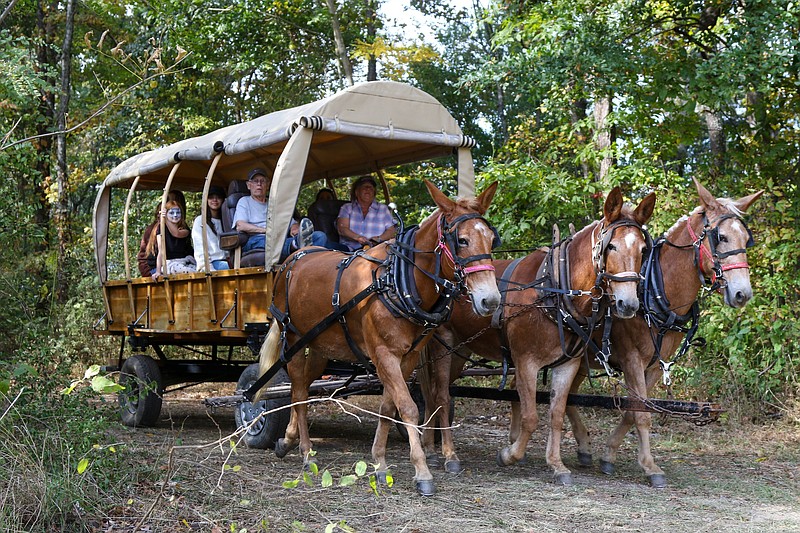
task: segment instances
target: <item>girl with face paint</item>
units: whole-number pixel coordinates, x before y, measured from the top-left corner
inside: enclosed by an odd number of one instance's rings
[[[155,256],[156,260],[156,268],[152,276],[155,281],[159,275],[195,272],[196,268],[191,239],[191,234],[184,217],[183,209],[180,203],[176,201],[168,201],[166,207],[165,226],[167,230],[165,239],[162,239],[160,224],[156,224],[149,242],[147,252]],[[162,241],[165,242],[166,260],[166,269],[162,263],[163,257],[159,251]]]

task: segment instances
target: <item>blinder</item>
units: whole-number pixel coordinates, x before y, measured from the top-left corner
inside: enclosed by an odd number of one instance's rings
[[[458,242],[457,227],[462,222],[476,218],[480,219],[487,225],[494,235],[492,242],[491,249],[493,250],[502,244],[502,240],[496,228],[483,217],[476,213],[469,213],[457,217],[449,223],[442,216],[441,221],[441,234],[447,246],[452,252],[454,264],[463,267],[468,264],[480,260],[492,258],[491,254],[480,254],[462,258],[458,256],[458,251],[460,247]]]
[[[753,247],[755,243],[752,232],[742,218],[732,214],[719,216],[715,221],[715,225],[706,231],[709,239],[709,243],[712,253],[721,259],[734,255],[745,253],[747,248]],[[726,219],[736,219],[743,225],[747,233],[748,238],[744,249],[736,249],[725,252],[718,252],[717,250],[719,243],[719,227]],[[710,226],[710,224],[707,220],[705,225]]]
[[[603,273],[605,277],[618,281],[638,281],[638,278],[634,280],[626,277],[618,279],[605,273],[605,252],[613,237],[615,230],[621,227],[634,227],[640,230],[644,237],[648,250],[652,245],[652,240],[648,232],[639,224],[632,220],[620,219],[606,227],[601,227],[598,241],[594,244],[593,253],[593,261],[599,273]]]

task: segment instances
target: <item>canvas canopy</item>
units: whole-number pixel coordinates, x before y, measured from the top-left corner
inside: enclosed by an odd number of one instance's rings
[[[456,153],[458,157],[458,195],[474,197],[474,172],[470,149],[475,142],[464,134],[449,112],[433,96],[406,84],[382,81],[365,83],[350,87],[322,100],[294,108],[268,114],[244,123],[228,126],[199,137],[188,139],[131,157],[114,168],[103,182],[97,195],[93,225],[98,273],[103,284],[107,279],[106,259],[111,188],[158,190],[207,191],[211,184],[226,187],[232,180],[243,180],[251,169],[261,167],[272,173],[267,227],[266,264],[273,265],[278,261],[285,232],[291,218],[300,186],[312,181],[365,174],[387,167],[449,155]]]

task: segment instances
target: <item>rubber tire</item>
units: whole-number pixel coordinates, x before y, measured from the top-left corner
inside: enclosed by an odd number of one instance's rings
[[[132,427],[143,427],[154,426],[158,421],[162,405],[163,382],[160,370],[155,360],[145,354],[136,354],[125,360],[121,368],[119,382],[126,389],[118,392],[118,401],[120,409],[120,414],[123,424]]]
[[[245,433],[243,441],[247,447],[257,449],[273,449],[278,438],[284,436],[290,417],[290,409],[282,409],[266,415]],[[250,402],[245,401],[235,407],[234,413],[237,429],[247,425],[263,412],[287,406],[291,403],[291,399],[287,397],[259,401],[255,405]],[[241,375],[237,383],[237,390],[247,390],[260,377],[259,364],[255,363],[247,367]],[[289,383],[289,377],[285,370],[281,369],[270,383],[275,384]]]
[[[411,396],[418,408],[419,414],[419,425],[423,424],[425,421],[425,400],[421,391],[417,387],[411,388]],[[396,427],[402,438],[407,441],[408,439],[408,434],[406,426],[398,421],[396,423]],[[449,419],[452,425],[454,414],[455,409],[454,404],[454,400],[451,396],[449,410]],[[441,430],[435,430],[434,442],[438,444],[441,440]]]

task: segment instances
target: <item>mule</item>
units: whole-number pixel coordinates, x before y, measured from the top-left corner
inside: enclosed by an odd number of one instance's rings
[[[290,358],[286,368],[291,381],[291,418],[284,437],[276,444],[276,454],[281,458],[299,442],[300,452],[306,463],[313,461],[308,428],[306,402],[310,384],[321,375],[329,359],[372,364],[383,386],[380,414],[372,449],[379,479],[386,480],[386,440],[396,412],[406,424],[417,425],[419,412],[406,383],[418,363],[420,350],[432,329],[449,317],[455,296],[463,292],[470,296],[472,313],[483,316],[491,315],[499,304],[500,298],[491,263],[491,250],[498,241],[496,231],[483,217],[498,187],[496,181],[476,198],[451,200],[427,180],[426,185],[438,209],[414,231],[402,233],[396,239],[352,255],[331,251],[303,249],[286,259],[276,278],[272,310],[274,318],[260,353],[260,371],[264,374],[281,358],[281,329],[288,347],[308,339],[309,355]],[[433,476],[427,467],[418,432],[407,431],[417,491],[424,496],[435,493]],[[319,327],[331,310],[342,309],[350,304],[351,308],[338,319],[342,327]]]
[[[436,334],[445,341],[441,344],[431,342],[420,375],[420,382],[426,405],[426,418],[436,410],[438,425],[442,430],[442,451],[446,472],[459,472],[462,468],[454,446],[449,417],[449,385],[458,375],[466,360],[455,356],[444,345],[465,348],[488,359],[504,361],[502,353],[504,345],[514,366],[521,415],[512,431],[511,444],[498,451],[497,460],[500,465],[510,465],[522,459],[529,439],[537,424],[536,401],[537,376],[541,368],[560,363],[554,368],[550,406],[550,430],[545,458],[557,483],[572,484],[571,473],[561,461],[560,444],[567,393],[580,365],[581,336],[551,318],[551,310],[558,314],[562,308],[572,308],[572,315],[586,322],[593,320],[601,303],[619,318],[632,318],[638,308],[637,285],[642,256],[648,242],[641,227],[652,217],[656,194],[649,194],[635,209],[624,204],[620,188],[614,188],[605,200],[602,219],[588,225],[555,247],[561,253],[555,254],[539,249],[521,259],[510,274],[509,261],[494,261],[497,278],[508,284],[503,305],[506,315],[498,329],[488,319],[475,316],[466,302],[457,302],[451,321],[438,329]],[[555,292],[540,286],[539,281],[558,276],[559,271],[580,296],[564,297],[562,302],[553,303]],[[427,455],[434,456],[432,431],[426,430],[424,439]],[[589,336],[594,328],[588,326]]]
[[[628,394],[637,398],[646,398],[664,372],[664,379],[669,380],[668,368],[682,342],[681,355],[688,349],[688,339],[684,343],[684,337],[696,327],[698,294],[702,282],[710,284],[709,288],[721,292],[726,305],[736,308],[744,307],[753,295],[745,248],[753,244],[752,235],[741,217],[761,195],[763,191],[735,200],[714,197],[698,181],[694,180],[701,204],[687,216],[680,218],[653,247],[643,289],[643,301],[649,302],[634,319],[615,322],[612,331],[612,350],[611,363],[623,372]],[[651,453],[650,438],[651,416],[649,412],[625,412],[621,421],[607,440],[600,464],[601,472],[613,474],[617,452],[627,432],[635,425],[638,437],[638,462],[653,487],[660,488],[667,484],[663,470],[657,466]],[[569,405],[567,412],[578,446],[579,464],[590,467],[592,459],[588,432],[575,407]],[[581,372],[574,381],[571,391],[576,392],[587,373]]]

